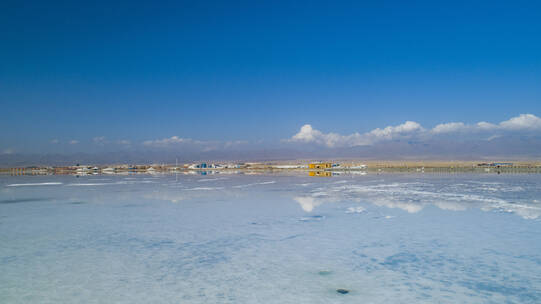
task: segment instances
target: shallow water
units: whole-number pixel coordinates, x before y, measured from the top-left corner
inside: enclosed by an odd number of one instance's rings
[[[362,176],[341,175],[330,178],[301,176],[269,175],[201,175],[62,176],[0,176],[0,303],[388,303],[541,303],[541,175],[421,174],[369,174]],[[337,289],[346,289],[348,293],[338,293]]]

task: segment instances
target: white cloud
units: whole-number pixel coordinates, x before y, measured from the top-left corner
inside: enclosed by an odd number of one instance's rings
[[[407,121],[401,125],[393,126],[389,126],[383,129],[378,128],[371,131],[368,134],[378,139],[385,139],[390,140],[399,136],[406,136],[412,133],[418,132],[424,130],[420,124],[416,122],[411,121]]]
[[[198,149],[205,152],[222,149],[232,148],[249,144],[249,142],[241,140],[227,141],[206,141],[196,140],[189,138],[183,138],[176,136],[172,136],[172,137],[160,139],[150,140],[144,141],[142,144],[149,147],[164,148],[177,146],[181,145],[188,146]]]
[[[378,128],[364,134],[356,133],[348,135],[342,135],[335,133],[328,133],[326,134],[318,130],[314,129],[311,125],[307,124],[301,127],[300,131],[288,141],[310,143],[314,143],[331,147],[347,147],[365,145],[371,145],[379,141],[386,140],[391,140],[397,138],[406,138],[424,130],[419,123],[411,121],[406,121],[405,123],[395,126],[389,126],[382,129]]]
[[[128,140],[124,139],[114,141],[108,140],[107,139],[105,136],[97,136],[92,139],[93,143],[100,146],[103,146],[107,144],[111,144],[126,145],[126,146],[131,144],[132,143]]]
[[[479,122],[475,125],[477,129],[486,131],[493,130],[498,128],[498,126],[494,124],[482,121],[483,122]]]
[[[541,130],[541,118],[538,117],[532,114],[520,114],[520,115],[499,123],[500,124],[494,124],[482,121],[472,125],[468,125],[461,122],[456,122],[440,124],[435,127],[431,130],[434,133],[448,133],[466,131],[474,132],[489,131],[507,131],[536,130]]]
[[[436,134],[447,133],[462,131],[466,130],[467,128],[465,124],[461,122],[450,122],[452,123],[447,123],[439,124],[430,131]]]
[[[53,144],[58,144],[60,141],[57,139],[53,139],[49,142]]]
[[[301,127],[301,128],[299,132],[292,137],[292,140],[302,142],[308,142],[317,141],[317,137],[318,139],[322,134],[319,130],[314,130],[310,124],[306,124]]]
[[[181,138],[177,136],[173,136],[169,138],[168,138],[152,140],[148,140],[143,142],[143,145],[150,146],[168,146],[174,144],[192,143],[195,142],[191,139],[187,138]]]
[[[541,118],[538,117],[532,114],[522,114],[512,118],[506,121],[504,121],[499,124],[500,128],[507,130],[541,130]]]
[[[335,133],[331,133],[325,134],[318,130],[313,129],[311,125],[307,124],[301,127],[300,131],[291,138],[291,141],[302,142],[308,143],[312,142],[330,147],[341,146],[348,142],[359,144],[360,134],[356,133],[350,135],[344,136]]]
[[[71,140],[70,139],[69,144],[74,145],[79,143],[79,141],[77,140]]]
[[[313,128],[309,123],[302,126],[298,133],[292,136],[288,141],[292,142],[311,143],[322,145],[332,148],[337,147],[347,147],[367,145],[373,145],[379,142],[400,139],[404,139],[418,137],[424,139],[440,135],[460,132],[473,134],[480,133],[484,134],[484,138],[494,139],[502,135],[497,133],[501,133],[523,131],[541,131],[541,118],[531,114],[522,114],[508,120],[495,124],[482,121],[472,125],[461,122],[440,123],[433,128],[428,130],[422,127],[419,123],[412,121],[406,121],[405,123],[395,126],[388,126],[384,128],[377,128],[373,130],[362,134],[357,132],[347,135],[343,135],[335,133],[325,133]]]

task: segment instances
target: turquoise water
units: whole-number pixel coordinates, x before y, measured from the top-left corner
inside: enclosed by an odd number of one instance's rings
[[[541,302],[541,175],[505,175],[369,174],[360,176],[342,175],[330,178],[278,175],[213,174],[209,175],[51,176],[0,177],[0,303],[537,303]],[[345,289],[349,293],[339,294],[336,289]]]

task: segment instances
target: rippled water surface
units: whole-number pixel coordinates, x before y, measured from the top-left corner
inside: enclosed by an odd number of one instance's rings
[[[0,303],[537,303],[541,303],[541,175],[499,175],[377,174],[324,177],[230,174],[180,175],[83,176],[42,176],[0,177]]]

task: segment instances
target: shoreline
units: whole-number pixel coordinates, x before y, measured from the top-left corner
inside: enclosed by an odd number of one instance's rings
[[[122,164],[94,165],[90,164],[58,167],[46,166],[37,166],[13,168],[0,168],[0,174],[5,175],[72,175],[119,174],[123,175],[128,174],[183,173],[190,174],[200,172],[225,173],[239,173],[262,172],[272,173],[289,172],[306,172],[313,176],[326,176],[330,174],[342,174],[349,173],[353,174],[372,173],[485,173],[541,173],[541,161],[496,162],[476,161],[404,161],[392,160],[376,161],[372,160],[366,161],[355,160],[327,161],[294,160],[290,161],[206,163],[205,162],[182,164]]]
[[[293,169],[265,168],[212,169],[189,169],[167,170],[168,169],[150,171],[146,170],[119,170],[112,172],[79,172],[70,170],[66,171],[37,170],[20,170],[14,169],[0,170],[0,175],[7,176],[23,176],[63,175],[82,176],[94,176],[99,175],[103,176],[114,175],[167,175],[182,174],[191,175],[236,174],[286,174],[329,177],[329,176],[346,175],[383,174],[403,173],[404,174],[459,174],[463,173],[480,174],[541,174],[541,167],[502,167],[498,168],[486,167],[452,167],[448,166],[428,167],[408,167],[386,166],[384,167],[368,167],[365,169],[352,169],[342,168],[317,170],[319,169],[297,168]]]

